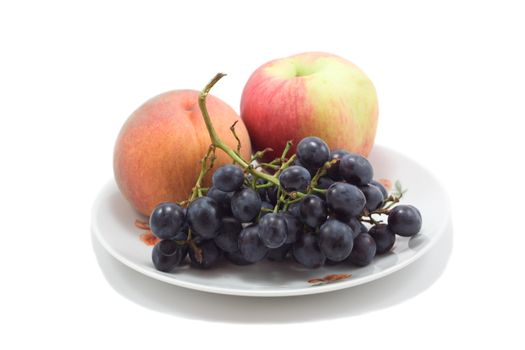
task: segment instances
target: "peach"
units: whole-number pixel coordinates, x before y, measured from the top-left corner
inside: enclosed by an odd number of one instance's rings
[[[198,105],[199,92],[191,90],[174,90],[154,97],[142,105],[131,115],[123,126],[117,139],[114,151],[114,173],[116,182],[123,195],[138,212],[148,216],[157,204],[164,201],[181,201],[187,199],[194,185],[200,171],[200,161],[205,154],[211,142]],[[251,149],[250,139],[244,124],[234,110],[218,98],[210,95],[207,99],[207,106],[211,119],[220,138],[234,150],[237,146],[237,142],[230,130],[231,125],[237,121],[235,130],[242,144],[241,156],[246,159],[250,159]],[[215,167],[233,162],[223,151],[217,149]],[[204,185],[210,185],[211,173],[205,177]]]

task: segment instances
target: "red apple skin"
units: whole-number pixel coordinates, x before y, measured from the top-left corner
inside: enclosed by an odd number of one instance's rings
[[[142,105],[131,115],[123,126],[117,139],[114,151],[114,173],[116,182],[123,195],[138,212],[148,216],[156,205],[165,201],[173,201],[177,202],[187,199],[194,185],[200,171],[200,161],[206,153],[211,142],[198,105],[199,92],[191,90],[174,90],[154,97]],[[241,155],[248,160],[251,154],[251,143],[246,127],[232,108],[216,97],[207,95],[207,107],[214,126],[220,138],[235,150],[238,144],[230,130],[231,125],[237,120],[235,130],[242,143]],[[232,161],[223,151],[217,150],[214,168]],[[211,173],[205,179],[206,186],[210,184]]]
[[[377,127],[378,111],[376,91],[372,83],[360,69],[350,62],[340,57],[330,54],[318,52],[309,52],[271,61],[258,68],[251,76],[245,86],[241,100],[241,117],[245,123],[250,135],[254,152],[268,147],[275,150],[267,159],[280,156],[286,142],[292,139],[294,146],[291,151],[295,153],[295,146],[303,138],[309,136],[317,136],[325,140],[331,149],[344,149],[367,156],[373,146]]]

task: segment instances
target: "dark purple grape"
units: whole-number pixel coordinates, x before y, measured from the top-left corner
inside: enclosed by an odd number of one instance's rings
[[[383,196],[385,199],[388,198],[389,195],[387,189],[379,182],[375,180],[372,180],[370,183],[371,185],[376,186],[380,190],[383,195]]]
[[[318,180],[316,188],[326,190],[334,183],[334,180],[326,176],[323,176],[318,179]],[[326,197],[325,193],[318,192],[314,192],[314,194],[318,196],[324,200],[326,199]]]
[[[390,230],[386,224],[376,224],[370,228],[368,232],[374,240],[376,244],[376,254],[383,254],[391,250],[395,242],[395,234]]]
[[[257,225],[252,225],[244,228],[241,232],[239,236],[239,240],[238,244],[241,255],[246,261],[252,262],[256,262],[264,259],[268,252],[268,248],[264,244],[259,237],[259,229]]]
[[[187,240],[189,228],[189,225],[184,225],[184,227],[174,236],[173,240],[178,240],[180,241]]]
[[[283,245],[287,238],[287,230],[286,221],[284,217],[280,214],[276,213],[269,213],[269,214],[261,218],[258,225],[259,237],[266,247],[271,248],[277,248]]]
[[[342,263],[342,261],[334,261],[327,258],[325,261],[325,265],[330,266],[334,266],[338,265]]]
[[[278,248],[270,249],[269,250],[267,257],[268,260],[273,261],[280,262],[286,260],[287,257],[291,250],[292,244],[284,244]]]
[[[328,168],[327,172],[327,176],[334,180],[335,181],[340,181],[342,180],[339,169],[339,163],[340,159],[346,155],[350,154],[350,153],[344,150],[335,150],[330,153],[330,161],[333,160],[338,160]]]
[[[274,208],[274,207],[271,203],[264,201],[263,200],[261,207],[260,218],[261,218],[266,215],[272,212]],[[263,210],[263,209],[267,209],[268,210]]]
[[[278,188],[277,186],[274,186],[267,188],[266,191],[269,202],[273,205],[275,205],[277,202],[277,198]]]
[[[241,190],[236,192],[235,192],[231,200],[231,209],[234,217],[240,221],[244,223],[250,222],[257,217],[261,210],[262,202],[257,192],[250,188],[245,188]]]
[[[211,198],[215,200],[219,206],[221,216],[231,216],[231,199],[233,195],[233,192],[225,192],[218,189],[212,186],[207,192],[206,196]]]
[[[393,232],[401,236],[408,237],[416,235],[420,231],[422,224],[422,217],[418,209],[411,205],[398,205],[391,210],[388,216],[388,228]]]
[[[215,200],[209,197],[200,197],[191,202],[187,210],[188,221],[193,232],[205,239],[210,239],[216,236],[221,225],[221,218],[219,206]]]
[[[365,207],[370,211],[373,211],[381,207],[385,198],[383,196],[379,188],[370,184],[358,187],[363,193],[365,195],[366,201]]]
[[[176,266],[181,265],[185,258],[188,250],[186,245],[178,245],[175,241],[171,240],[160,240],[154,247],[152,251],[152,260],[155,268],[160,271],[165,272],[169,272],[173,270]]]
[[[356,154],[348,154],[341,158],[339,162],[339,171],[343,179],[348,182],[355,185],[363,185],[367,184],[372,181],[373,175],[373,169],[369,161],[364,157],[360,155]]]
[[[295,242],[302,229],[302,224],[299,218],[288,212],[283,212],[282,215],[286,222],[287,232],[287,238],[285,242],[286,243],[291,243]]]
[[[288,192],[297,191],[301,192],[305,192],[311,179],[311,176],[307,169],[303,167],[293,165],[285,169],[279,176],[279,181],[284,190]]]
[[[330,219],[321,226],[319,230],[319,246],[324,255],[329,259],[333,261],[342,261],[350,255],[353,247],[353,233],[351,228],[347,224],[335,219]]]
[[[318,237],[316,234],[309,232],[305,232],[300,235],[295,243],[293,243],[292,249],[292,253],[295,260],[302,265],[308,268],[317,268],[323,265],[326,259],[325,255],[321,251],[319,244]]]
[[[253,264],[253,263],[246,260],[243,257],[239,250],[236,251],[231,253],[226,252],[224,255],[227,260],[236,265],[243,266]]]
[[[366,199],[363,193],[355,186],[350,184],[339,182],[335,182],[327,191],[326,196],[326,200],[329,210],[341,219],[359,216],[365,207]]]
[[[317,137],[312,136],[304,138],[298,143],[296,151],[297,157],[302,164],[307,168],[312,169],[316,169],[321,167],[329,160],[330,156],[330,151],[328,145],[321,139]]]
[[[184,209],[177,204],[172,202],[164,202],[156,206],[151,213],[149,220],[149,225],[152,232],[155,236],[161,239],[173,239],[178,233],[184,224],[186,220]]]
[[[288,213],[298,218],[300,217],[300,202],[297,202],[293,203],[288,206],[287,213]]]
[[[371,263],[376,254],[376,243],[372,236],[367,233],[362,233],[356,237],[352,251],[348,258],[348,261],[355,265],[360,266],[365,266]]]
[[[201,252],[202,256],[202,260],[199,262],[196,254],[193,249],[189,249],[189,254],[191,262],[191,266],[202,269],[207,269],[212,267],[219,262],[221,255],[221,251],[216,245],[213,240],[207,240],[197,245]]]
[[[301,221],[305,224],[313,228],[317,227],[323,223],[326,219],[327,214],[325,202],[317,196],[313,195],[306,195],[300,202],[299,212]]]
[[[266,188],[258,188],[257,191],[262,201],[269,201],[266,190]],[[256,181],[256,185],[263,185],[267,184],[266,180],[259,178]]]
[[[239,235],[242,230],[242,226],[240,222],[236,219],[232,217],[223,217],[222,221],[222,225],[217,236],[214,239],[214,241],[218,247],[222,250],[226,252],[233,252],[238,250],[238,239]]]
[[[344,221],[345,223],[351,227],[353,234],[353,238],[357,237],[361,232],[361,223],[356,217],[352,217],[349,219]]]
[[[318,180],[316,188],[321,189],[328,189],[335,181],[329,177],[325,176],[321,176]]]
[[[213,174],[212,179],[213,186],[220,190],[224,192],[231,192],[239,190],[242,186],[244,182],[244,175],[243,171],[240,167],[230,164],[219,167]]]
[[[306,169],[309,173],[311,177],[315,176],[319,168],[309,168],[307,167],[303,164],[297,159],[295,159],[292,165],[297,166],[299,166]]]

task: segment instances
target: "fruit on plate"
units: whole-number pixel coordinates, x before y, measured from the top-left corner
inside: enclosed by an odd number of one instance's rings
[[[149,215],[154,207],[161,202],[179,202],[186,198],[191,190],[200,171],[199,161],[208,148],[210,140],[198,103],[199,92],[191,90],[178,90],[165,93],[152,98],[137,109],[128,119],[120,131],[114,150],[114,168],[115,178],[120,190],[133,207],[142,214]],[[232,148],[237,148],[237,141],[229,128],[236,122],[235,131],[242,144],[241,155],[245,158],[249,158],[251,153],[251,144],[246,128],[235,111],[223,101],[213,96],[208,96],[207,105],[217,132],[223,141]],[[231,163],[231,159],[225,153],[218,151],[215,166]],[[209,182],[210,174],[204,181]]]
[[[265,153],[261,151],[246,159],[226,144],[216,132],[206,108],[206,97],[209,90],[223,76],[219,74],[200,94],[199,103],[211,143],[201,162],[200,170],[188,199],[178,203],[161,203],[153,210],[149,227],[160,240],[152,251],[152,263],[159,271],[170,271],[183,263],[181,256],[190,261],[191,266],[203,269],[214,267],[224,258],[237,265],[245,265],[265,259],[279,262],[292,260],[306,268],[316,268],[326,264],[343,264],[361,266],[369,265],[377,255],[386,253],[392,249],[398,236],[410,237],[419,233],[422,226],[422,214],[413,205],[397,205],[405,192],[397,181],[394,192],[388,193],[385,188],[373,179],[374,169],[365,157],[345,150],[331,152],[326,142],[319,137],[309,136],[299,141],[296,154],[290,154],[290,142],[286,145],[283,154],[269,162],[259,162]],[[203,187],[204,175],[212,169],[214,151],[223,150],[236,164],[226,164],[214,169],[211,187]],[[382,222],[383,216],[388,216],[388,224]]]
[[[288,140],[292,140],[295,146],[303,138],[313,135],[320,137],[334,150],[341,149],[367,156],[373,146],[377,126],[378,110],[376,91],[372,83],[365,73],[348,60],[331,54],[318,52],[309,52],[271,61],[258,68],[250,77],[244,88],[241,101],[241,117],[247,126],[255,150],[262,150],[268,147],[276,151],[266,155],[275,157],[281,154]]]

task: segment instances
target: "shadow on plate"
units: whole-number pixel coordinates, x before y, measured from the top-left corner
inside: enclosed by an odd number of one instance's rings
[[[221,295],[186,289],[150,278],[129,268],[111,256],[92,234],[92,241],[97,260],[108,283],[120,294],[132,301],[146,308],[180,317],[218,322],[243,323],[289,323],[349,317],[387,308],[405,301],[421,293],[431,286],[442,274],[445,269],[452,250],[453,240],[453,231],[451,222],[437,243],[420,259],[403,269],[388,276],[372,282],[342,290],[314,295],[274,298],[261,298]]]

